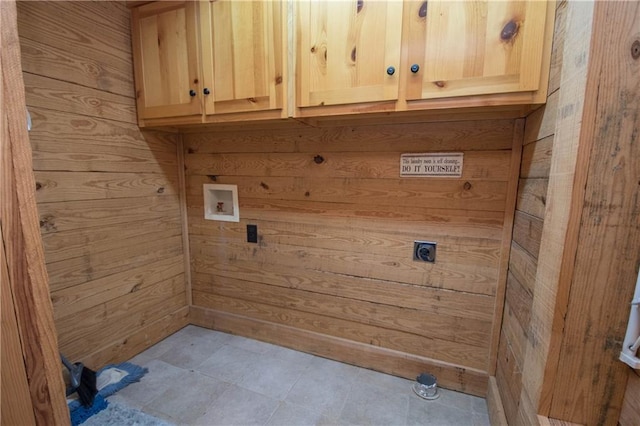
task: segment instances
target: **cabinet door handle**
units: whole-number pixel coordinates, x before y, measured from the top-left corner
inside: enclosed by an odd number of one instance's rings
[[[208,95],[210,94],[210,90],[208,88],[204,88],[203,91],[204,95]]]
[[[415,74],[416,73],[418,72],[420,68],[418,64],[413,64],[410,68],[411,72]]]
[[[191,97],[195,97],[196,95],[196,94],[195,90],[191,89],[189,92],[189,94]]]
[[[391,76],[392,75],[395,73],[395,68],[393,66],[389,66],[386,71],[387,74]]]

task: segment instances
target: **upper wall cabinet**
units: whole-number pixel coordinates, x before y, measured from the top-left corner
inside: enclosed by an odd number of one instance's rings
[[[302,107],[396,100],[398,96],[402,27],[402,2],[365,0],[339,1],[296,1],[298,46],[297,55],[297,106]]]
[[[512,106],[514,115],[523,115],[522,107],[545,102],[553,27],[554,1],[478,0],[381,1],[377,0],[295,0],[297,40],[296,63],[296,116],[303,117],[379,112],[455,109],[471,107]]]
[[[282,42],[282,7],[280,1],[245,1],[220,0],[212,2],[206,1],[200,2],[200,14],[203,73],[205,86],[203,90],[206,114],[214,114],[282,109],[283,103],[283,88],[286,84],[284,78]]]
[[[139,7],[133,10],[132,34],[138,115],[139,119],[186,116],[201,113],[202,107],[198,95],[201,86],[197,31],[197,4],[189,1],[180,2],[158,2]]]
[[[407,79],[407,100],[536,91],[540,86],[547,7],[546,1],[468,1],[430,0],[422,2],[411,1],[405,6],[409,8],[405,23],[406,41],[408,48],[408,63],[411,73]]]
[[[193,1],[152,2],[133,9],[133,44],[139,121],[141,125],[157,126],[288,118],[314,119],[326,116],[403,112],[412,119],[422,119],[424,110],[453,114],[470,111],[462,108],[476,108],[475,112],[514,117],[524,116],[534,104],[545,103],[550,63],[555,1],[533,0],[203,0]]]
[[[278,118],[283,114],[285,77],[283,54],[283,9],[280,1],[259,1],[203,0],[205,1],[155,2],[137,7],[133,11],[133,47],[139,118],[140,124],[159,124],[194,123],[264,118]]]

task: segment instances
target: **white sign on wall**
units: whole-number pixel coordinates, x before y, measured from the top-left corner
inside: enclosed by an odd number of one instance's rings
[[[400,165],[400,177],[461,177],[463,166],[463,153],[407,153],[401,154]]]

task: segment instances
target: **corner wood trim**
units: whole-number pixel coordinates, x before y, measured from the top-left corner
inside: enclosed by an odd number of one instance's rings
[[[417,375],[426,371],[436,376],[441,387],[483,397],[487,395],[488,376],[486,372],[437,361],[427,358],[305,330],[196,306],[190,306],[190,324],[220,331],[236,334],[347,363],[414,380]]]
[[[25,91],[21,66],[20,47],[17,24],[17,10],[15,1],[0,1],[0,23],[2,30],[0,41],[0,76],[3,101],[0,105],[0,119],[3,123],[0,138],[0,151],[4,155],[10,151],[14,171],[5,170],[3,177],[13,175],[14,188],[5,188],[8,179],[3,180],[4,185],[0,185],[3,235],[14,236],[9,245],[11,256],[6,255],[9,262],[9,277],[16,309],[18,326],[23,347],[24,359],[36,424],[69,425],[69,413],[66,402],[59,355],[52,305],[49,292],[49,282],[46,268],[34,190],[35,180],[33,172],[32,153],[26,126]],[[4,393],[12,389],[3,389]]]
[[[187,207],[186,190],[185,165],[184,149],[183,138],[181,134],[178,137],[176,146],[177,152],[179,194],[180,202],[180,209],[182,233],[182,238],[184,262],[184,268],[185,286],[187,297],[187,304],[192,306],[192,283],[190,257],[190,250]]]
[[[513,226],[517,200],[520,171],[524,137],[524,131],[525,119],[517,119],[514,124],[509,177],[505,206],[505,210],[501,242],[501,250],[495,303],[489,361],[487,369],[490,375],[494,376],[496,372],[498,349],[502,325],[511,247],[513,236]]]

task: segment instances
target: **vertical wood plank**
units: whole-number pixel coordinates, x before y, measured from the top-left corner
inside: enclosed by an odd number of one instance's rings
[[[52,307],[49,295],[48,280],[38,222],[34,190],[35,182],[32,170],[32,157],[26,125],[25,94],[22,76],[17,21],[16,4],[12,1],[0,2],[2,37],[1,61],[3,85],[4,110],[0,119],[6,121],[9,138],[3,138],[3,144],[11,144],[14,185],[12,191],[2,190],[4,204],[13,202],[14,216],[19,221],[2,222],[2,226],[15,226],[22,239],[23,245],[16,247],[9,246],[13,252],[9,274],[14,294],[17,315],[29,384],[36,422],[43,424],[68,424],[69,420],[63,383],[61,375],[57,340],[53,320]],[[13,201],[4,197],[12,192],[16,195]],[[2,185],[11,185],[3,179]],[[17,240],[10,240],[12,245]]]
[[[8,193],[12,190],[7,187],[13,180],[8,130],[5,125],[5,117],[4,110],[0,110],[0,130],[3,137],[0,148],[0,178],[3,183],[0,193],[0,198],[3,210],[0,216],[0,271],[1,319],[2,327],[0,348],[1,352],[0,370],[1,380],[1,386],[0,423],[10,425],[35,424],[34,409],[31,398],[19,332],[9,274],[7,254],[4,249],[10,245],[15,247],[17,238],[9,240],[5,234],[13,215],[5,211],[14,208],[13,197]]]
[[[571,288],[549,417],[585,424],[615,424],[620,413],[628,368],[617,359],[625,333],[628,309],[620,309],[631,301],[640,261],[640,202],[638,180],[640,173],[640,147],[638,140],[640,101],[640,4],[636,2],[596,2],[593,15],[594,38],[591,47],[580,142],[586,153],[578,159],[582,197],[575,197],[576,222],[580,224],[576,237],[575,259],[567,269],[566,280],[571,283]]]
[[[186,193],[185,174],[184,147],[182,135],[178,136],[177,147],[178,183],[178,188],[180,200],[180,209],[182,229],[182,241],[184,261],[184,272],[187,300],[187,304],[188,306],[192,305],[192,290],[191,267],[191,263],[188,222],[187,206]]]

